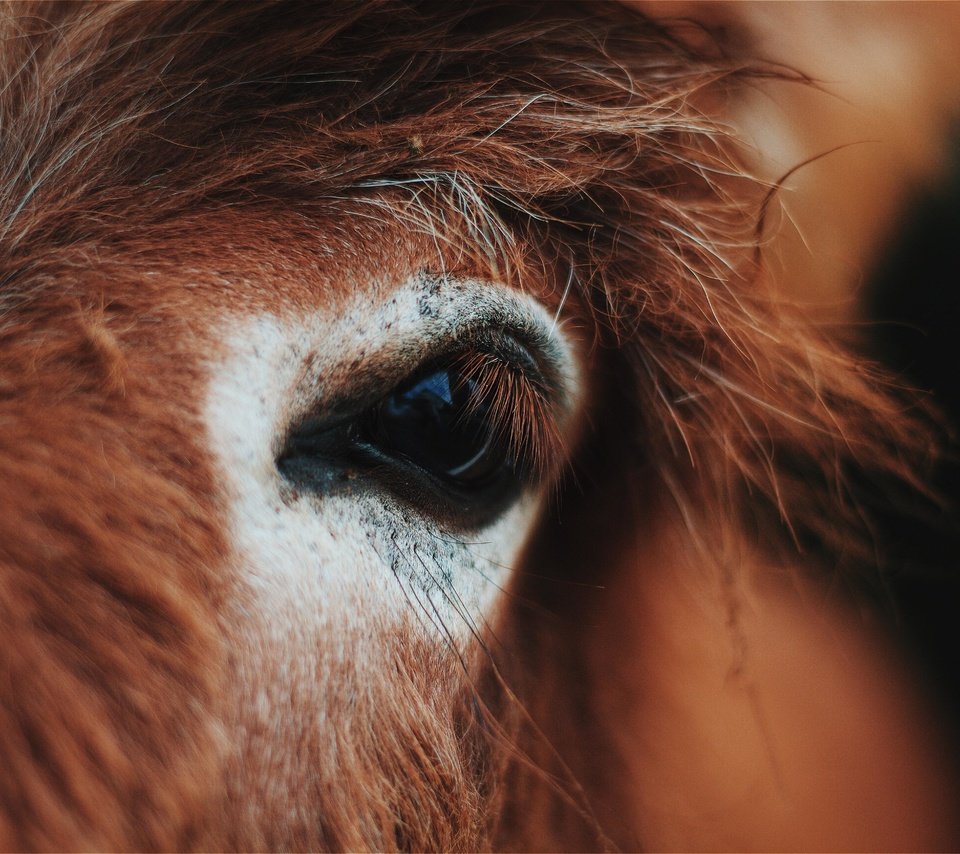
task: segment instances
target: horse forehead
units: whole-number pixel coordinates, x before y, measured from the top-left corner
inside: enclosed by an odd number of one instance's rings
[[[179,324],[191,329],[190,341],[200,348],[213,344],[226,327],[221,319],[266,316],[293,318],[325,315],[355,322],[341,324],[341,336],[353,335],[369,319],[363,314],[384,303],[415,274],[426,273],[443,278],[493,279],[490,265],[473,260],[460,248],[438,247],[433,236],[409,231],[386,216],[374,224],[344,212],[316,218],[308,224],[273,210],[254,214],[208,213],[189,217],[173,235],[158,235],[146,245],[123,246],[103,265],[98,262],[75,285],[91,305],[120,305],[119,313],[140,327],[158,311],[169,325],[168,336],[175,336]],[[545,298],[545,289],[527,282],[524,287]]]

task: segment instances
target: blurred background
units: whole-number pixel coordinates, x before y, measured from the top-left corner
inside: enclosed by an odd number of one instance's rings
[[[944,515],[919,519],[889,513],[877,534],[893,566],[878,603],[906,655],[944,715],[956,760],[960,760],[960,510],[960,381],[960,3],[823,3],[691,4],[689,11],[717,30],[731,51],[781,64],[810,78],[810,84],[770,81],[749,88],[734,103],[733,121],[745,142],[745,156],[763,179],[777,181],[799,164],[810,161],[784,181],[764,260],[786,297],[803,306],[810,316],[891,370],[903,385],[926,393],[941,412],[949,451],[932,478],[946,502]]]
[[[931,476],[931,486],[942,493],[944,512],[917,517],[888,510],[876,534],[881,546],[891,557],[889,574],[876,592],[864,594],[871,614],[878,614],[944,726],[938,742],[960,772],[960,394],[960,3],[895,2],[889,3],[627,2],[680,28],[693,43],[708,36],[726,54],[750,64],[758,61],[788,70],[795,80],[758,79],[727,94],[727,100],[712,106],[743,143],[741,156],[755,176],[780,187],[766,225],[763,262],[781,295],[832,334],[885,366],[904,387],[916,389],[939,410],[947,453]]]

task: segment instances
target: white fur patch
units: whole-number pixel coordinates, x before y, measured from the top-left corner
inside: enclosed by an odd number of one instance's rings
[[[212,366],[206,418],[209,441],[229,508],[230,537],[235,549],[236,601],[227,604],[223,629],[236,653],[242,719],[249,733],[307,726],[289,707],[290,692],[305,689],[315,698],[311,726],[324,727],[324,710],[340,687],[331,675],[347,666],[359,673],[383,666],[375,639],[401,618],[413,616],[437,643],[461,648],[483,627],[521,549],[540,498],[528,495],[482,532],[466,539],[448,531],[411,504],[400,501],[364,477],[354,489],[326,495],[292,493],[277,468],[277,456],[289,426],[322,401],[351,386],[359,371],[386,364],[400,382],[418,367],[431,343],[461,340],[480,327],[533,329],[547,343],[548,357],[574,398],[576,386],[572,348],[547,312],[529,297],[487,282],[413,278],[395,289],[372,285],[346,310],[284,317],[269,315],[242,318],[224,326],[225,361]],[[271,762],[297,762],[295,757],[277,757]]]
[[[359,364],[379,360],[396,362],[397,382],[417,368],[420,355],[437,339],[454,341],[478,325],[509,318],[550,332],[557,349],[551,355],[571,383],[574,369],[570,349],[544,310],[529,298],[489,283],[412,279],[376,303],[377,295],[363,295],[349,311],[297,318],[260,316],[233,323],[225,336],[229,358],[213,370],[206,421],[231,508],[232,535],[249,589],[255,593],[262,616],[291,607],[312,624],[359,619],[355,609],[361,600],[387,613],[409,605],[400,591],[422,598],[428,618],[443,620],[448,628],[462,633],[466,623],[479,621],[518,552],[535,502],[528,497],[467,543],[387,494],[364,485],[351,495],[303,496],[289,500],[275,458],[288,426],[320,399],[333,397],[339,388],[349,387]]]

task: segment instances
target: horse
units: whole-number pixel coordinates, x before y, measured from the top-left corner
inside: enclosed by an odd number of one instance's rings
[[[775,211],[790,175],[764,175],[731,120],[736,105],[771,86],[816,89],[811,76],[756,52],[746,61],[696,3],[687,18],[653,4],[364,0],[277,4],[46,4],[3,6],[0,87],[0,677],[0,847],[22,849],[455,850],[949,846],[956,789],[941,721],[882,619],[883,583],[890,569],[883,520],[941,512],[929,475],[946,446],[930,405],[801,307],[776,259]]]

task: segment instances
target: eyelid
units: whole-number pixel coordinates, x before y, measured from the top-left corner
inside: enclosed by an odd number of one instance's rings
[[[350,366],[348,391],[337,390],[330,396],[304,390],[298,395],[302,400],[299,417],[294,413],[284,439],[308,421],[318,421],[330,426],[349,421],[376,404],[397,387],[430,367],[466,354],[477,354],[500,358],[522,370],[531,381],[541,384],[560,413],[569,408],[569,382],[565,377],[563,358],[539,330],[530,323],[518,328],[512,324],[496,327],[485,319],[457,330],[457,335],[433,341],[417,352],[419,357],[414,364],[409,354],[412,345],[397,347],[394,351],[367,355],[362,364]]]
[[[505,330],[487,328],[482,330],[468,342],[457,339],[452,349],[421,363],[417,369],[389,387],[379,382],[358,395],[355,388],[346,396],[309,411],[306,416],[291,424],[277,450],[276,460],[286,459],[297,449],[306,447],[343,446],[343,436],[356,435],[357,426],[370,418],[373,413],[392,393],[432,373],[452,369],[474,384],[473,404],[482,409],[491,439],[506,448],[519,484],[523,486],[538,481],[556,466],[563,457],[561,426],[564,394],[548,362],[546,367],[512,334]]]

